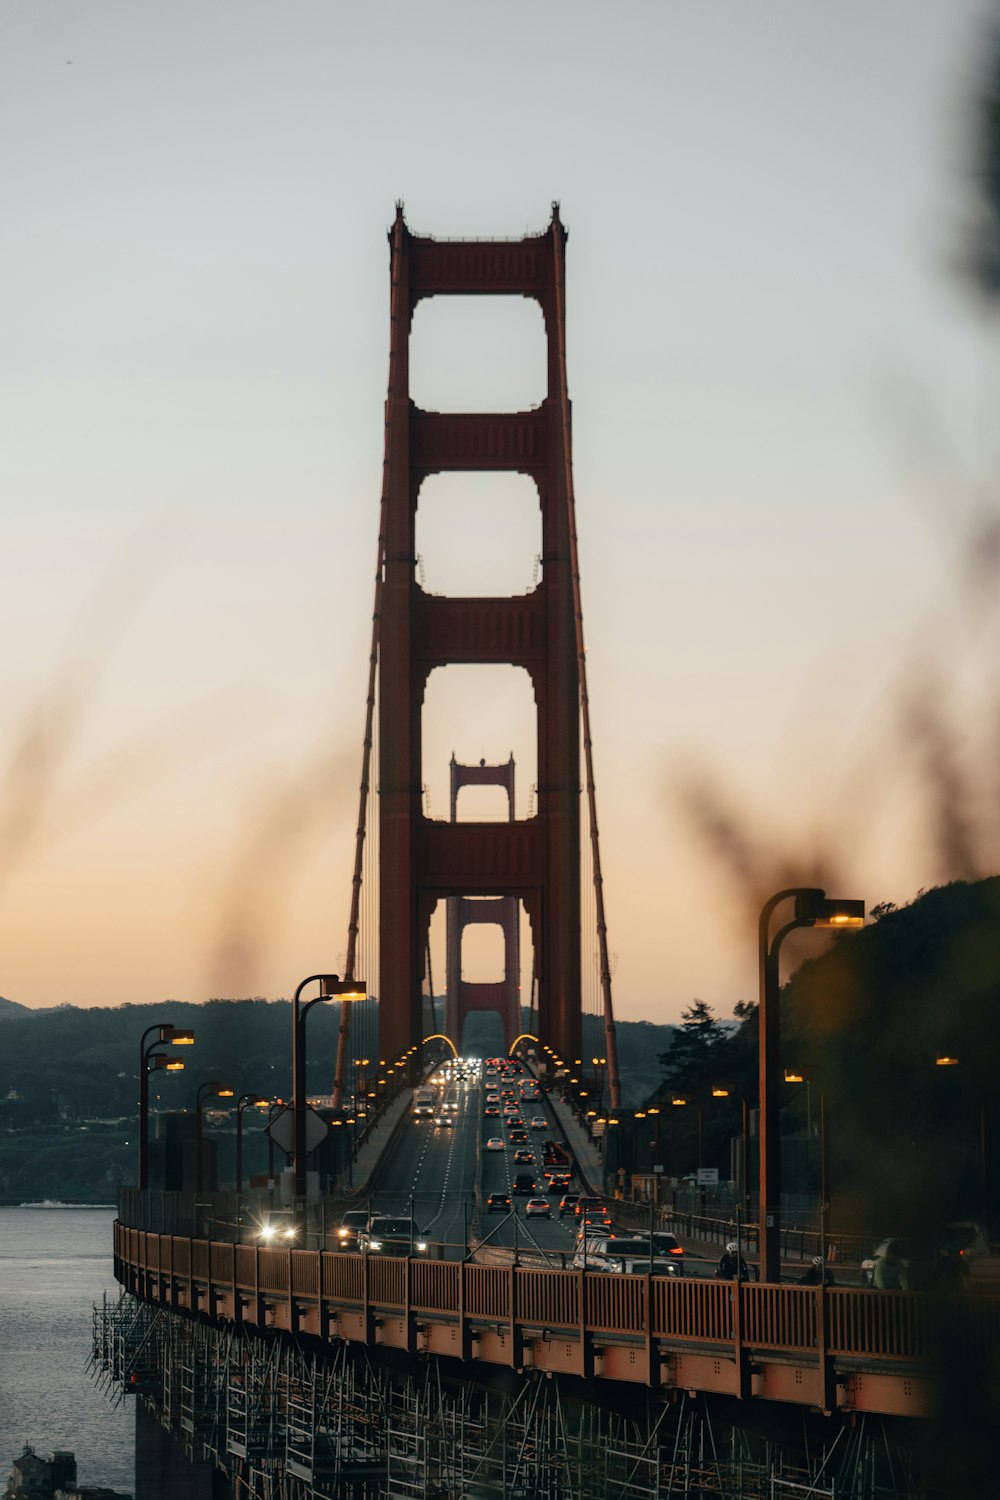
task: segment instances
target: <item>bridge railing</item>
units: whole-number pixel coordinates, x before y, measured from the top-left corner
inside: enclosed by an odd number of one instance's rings
[[[484,1324],[663,1340],[667,1343],[728,1348],[737,1343],[763,1351],[796,1351],[890,1362],[920,1362],[930,1357],[934,1338],[933,1295],[846,1287],[819,1288],[440,1261],[255,1246],[155,1234],[118,1223],[114,1226],[118,1278],[141,1295],[175,1285],[272,1299],[275,1304],[328,1305],[331,1310],[361,1307]],[[1000,1300],[967,1292],[964,1300],[974,1301],[976,1338],[983,1349],[1000,1347]]]

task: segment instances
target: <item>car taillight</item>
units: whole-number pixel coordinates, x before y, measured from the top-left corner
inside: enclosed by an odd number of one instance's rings
[[[681,1255],[684,1253],[682,1247],[672,1247],[669,1252],[670,1254],[675,1255]]]

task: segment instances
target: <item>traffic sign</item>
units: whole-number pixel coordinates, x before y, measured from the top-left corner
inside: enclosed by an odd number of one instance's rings
[[[719,1178],[718,1168],[699,1167],[697,1170],[697,1184],[700,1186],[717,1186]]]
[[[289,1104],[276,1115],[267,1128],[267,1132],[275,1143],[290,1156],[294,1150],[294,1112]],[[306,1153],[311,1154],[326,1138],[329,1133],[329,1124],[308,1104],[305,1111],[305,1139]]]

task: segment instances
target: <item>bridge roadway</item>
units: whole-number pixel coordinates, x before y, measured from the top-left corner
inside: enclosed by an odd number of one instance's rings
[[[547,1268],[540,1258],[533,1264],[458,1259],[479,1173],[482,1193],[509,1188],[509,1152],[481,1152],[481,1143],[496,1121],[484,1117],[479,1086],[452,1085],[447,1102],[457,1104],[457,1124],[447,1128],[407,1121],[395,1136],[374,1184],[372,1207],[404,1212],[412,1199],[416,1221],[437,1246],[429,1257],[390,1257],[206,1240],[116,1225],[116,1274],[124,1287],[142,1300],[222,1324],[306,1334],[335,1346],[340,1340],[473,1362],[637,1384],[645,1387],[763,1399],[831,1411],[923,1417],[935,1406],[935,1369],[943,1360],[981,1366],[1000,1345],[1000,1300],[972,1293],[954,1297],[872,1291],[853,1287],[817,1288]],[[530,1230],[540,1246],[564,1253],[572,1246],[572,1231],[557,1219],[531,1221]],[[492,1243],[523,1246],[528,1224],[498,1219]],[[530,1132],[537,1162],[543,1132]]]
[[[436,1257],[462,1260],[468,1251],[469,1235],[474,1228],[496,1248],[545,1251],[553,1255],[552,1265],[566,1264],[574,1249],[575,1231],[571,1220],[559,1221],[557,1195],[547,1195],[543,1169],[543,1141],[561,1136],[546,1099],[527,1101],[521,1114],[526,1126],[531,1117],[544,1116],[548,1122],[546,1130],[527,1129],[528,1138],[521,1148],[532,1151],[532,1165],[515,1165],[508,1131],[499,1118],[484,1116],[486,1088],[480,1078],[447,1083],[438,1090],[437,1114],[445,1104],[456,1123],[446,1128],[429,1121],[407,1121],[379,1165],[366,1204],[375,1212],[412,1214],[422,1234],[432,1243]],[[515,1172],[532,1172],[540,1195],[552,1204],[552,1219],[524,1218],[525,1197],[519,1199],[516,1225],[513,1217],[505,1222],[482,1211],[487,1196],[495,1192],[510,1192]],[[502,1153],[485,1149],[491,1136],[505,1141]]]

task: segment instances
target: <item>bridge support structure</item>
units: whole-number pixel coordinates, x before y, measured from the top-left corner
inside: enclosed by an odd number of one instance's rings
[[[380,1046],[383,1057],[400,1058],[421,1035],[421,976],[431,914],[439,900],[466,897],[516,898],[523,902],[531,925],[538,990],[538,1029],[562,1057],[578,1055],[581,1024],[580,892],[581,692],[575,541],[571,505],[570,413],[565,388],[565,232],[555,206],[547,232],[515,241],[440,241],[411,234],[399,205],[391,232],[391,338],[385,437],[379,614]],[[538,790],[535,816],[506,822],[438,823],[423,817],[421,715],[426,682],[434,668],[454,663],[521,665],[531,677],[537,713]],[[412,315],[421,299],[441,295],[519,296],[536,300],[542,309],[547,339],[547,395],[537,409],[513,413],[443,413],[419,409],[410,398],[409,349]],[[432,473],[519,471],[536,485],[541,513],[543,575],[529,595],[514,597],[436,597],[423,592],[416,578],[415,518],[421,484]]]
[[[941,1500],[922,1478],[919,1435],[913,1422],[894,1425],[845,1413],[828,1419],[805,1409],[772,1411],[770,1422],[746,1406],[686,1392],[645,1393],[632,1386],[599,1389],[593,1383],[526,1368],[500,1376],[480,1367],[374,1347],[363,1351],[335,1339],[325,1344],[273,1330],[223,1327],[123,1295],[117,1305],[105,1305],[95,1324],[96,1375],[112,1395],[130,1391],[144,1404],[146,1415],[172,1429],[192,1457],[213,1463],[245,1500],[327,1500],[334,1494],[361,1500],[426,1500],[430,1496],[491,1495],[506,1500],[529,1494],[540,1500],[662,1500],[672,1493],[733,1500],[765,1494],[779,1500],[811,1495],[817,1500]]]
[[[503,1030],[503,1048],[505,1052],[520,1032],[520,916],[518,899],[512,895],[477,899],[466,896],[452,896],[447,899],[446,1031],[461,1047],[465,1021],[469,1013],[486,1011],[499,1013]],[[462,974],[462,940],[467,927],[483,924],[498,924],[503,934],[504,962],[503,978],[495,982],[468,982]],[[450,764],[450,814],[452,823],[457,821],[458,795],[463,786],[479,785],[499,786],[506,791],[508,804],[508,821],[513,822],[515,814],[514,790],[515,766],[513,756],[503,765],[460,765],[453,755]]]

